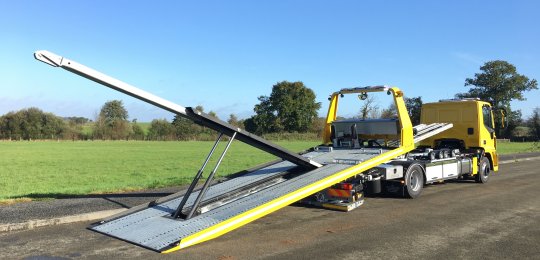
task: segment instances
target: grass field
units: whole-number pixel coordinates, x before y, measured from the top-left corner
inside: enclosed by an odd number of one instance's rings
[[[37,141],[33,142],[0,142],[0,201],[25,198],[33,199],[52,198],[64,196],[123,191],[170,186],[189,183],[202,163],[213,142],[162,142],[128,141],[88,141],[72,142]],[[218,176],[224,176],[271,160],[276,157],[235,141],[218,171]],[[538,144],[530,143],[499,143],[500,154],[540,151]],[[318,145],[318,141],[287,141],[278,143],[293,151],[300,151]],[[212,170],[212,162],[207,168],[205,176]]]
[[[95,123],[93,122],[88,122],[82,126],[82,133],[86,136],[91,136],[92,134],[93,128]],[[137,123],[142,129],[146,136],[147,133],[148,134],[151,124],[151,122],[137,122]]]
[[[34,199],[94,193],[110,192],[162,187],[189,183],[201,165],[214,142],[156,142],[134,141],[89,141],[71,142],[37,141],[35,142],[0,142],[0,200],[24,198]],[[224,176],[275,159],[275,157],[245,144],[235,141],[226,156],[217,173],[218,176]],[[314,141],[298,141],[296,142],[283,142],[279,144],[293,151],[301,151],[318,144]],[[205,171],[206,175],[212,170],[214,164],[210,163]],[[216,150],[215,161],[225,144]]]
[[[497,147],[499,154],[509,154],[516,153],[535,152],[539,152],[540,150],[540,143],[528,142],[519,143],[517,142],[506,142],[502,143],[502,142],[497,144]]]

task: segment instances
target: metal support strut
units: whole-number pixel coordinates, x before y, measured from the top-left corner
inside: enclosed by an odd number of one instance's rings
[[[192,206],[189,213],[185,216],[184,220],[190,219],[198,209],[202,200],[204,197],[214,176],[218,169],[223,159],[236,135],[235,131],[230,138],[225,148],[219,158],[214,168],[209,175]],[[215,143],[203,164],[201,168],[190,185],[183,198],[176,210],[171,217],[175,218],[179,218],[186,203],[191,194],[192,194],[195,187],[200,179],[205,168],[214,152],[222,137],[224,133],[220,133]]]

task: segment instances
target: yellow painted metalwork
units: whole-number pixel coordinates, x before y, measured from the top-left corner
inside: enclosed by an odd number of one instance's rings
[[[333,93],[330,98],[330,103],[326,120],[325,128],[323,134],[323,144],[328,144],[332,141],[330,140],[331,132],[331,123],[336,120],[339,96],[345,94],[361,94],[373,92],[381,92],[386,91],[393,96],[395,105],[397,109],[399,122],[401,127],[401,146],[414,146],[413,132],[411,120],[410,120],[403,97],[403,93],[400,89],[396,87],[377,86],[375,87],[344,89]]]
[[[498,162],[498,155],[496,151],[497,150],[493,150],[490,155],[491,155],[492,161],[492,167],[494,172],[497,172],[499,167]]]
[[[335,93],[333,93],[330,99],[330,103],[327,115],[326,122],[324,129],[323,136],[323,144],[328,144],[332,141],[330,139],[331,133],[331,123],[335,120],[336,120],[338,104],[339,94]]]
[[[181,240],[177,246],[162,253],[168,253],[209,240],[215,238],[271,213],[328,187],[334,184],[347,179],[359,173],[374,167],[380,164],[412,150],[414,147],[410,146],[408,147],[400,147],[377,156],[369,160],[336,173],[326,178],[298,190],[285,195],[241,214],[196,233]]]
[[[471,175],[475,175],[478,174],[478,161],[477,157],[473,157],[472,160],[472,171]]]
[[[397,109],[399,122],[401,126],[401,146],[406,147],[414,147],[414,141],[412,124],[409,116],[407,110],[403,97],[403,92],[395,87],[390,88],[390,90],[393,94],[395,105]]]
[[[347,212],[352,210],[354,208],[349,205],[338,205],[327,203],[325,203],[321,205],[323,208],[329,209],[342,211]]]
[[[496,136],[487,127],[494,129],[494,118],[490,103],[486,102],[478,100],[453,100],[440,102],[424,104],[422,107],[421,124],[442,123],[452,123],[453,127],[448,130],[422,141],[420,145],[434,146],[435,139],[449,138],[463,140],[466,148],[482,148],[487,156],[491,158],[490,162],[494,171],[498,171],[498,157],[496,149]],[[486,115],[490,116],[491,120],[483,120]],[[488,121],[486,126],[485,121]]]

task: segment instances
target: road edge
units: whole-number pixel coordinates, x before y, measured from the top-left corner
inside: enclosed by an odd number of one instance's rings
[[[499,165],[501,164],[516,163],[514,162],[529,161],[536,160],[540,159],[540,156],[538,156],[536,157],[519,158],[508,160],[501,161],[500,160]]]
[[[87,213],[68,216],[54,218],[48,219],[44,219],[32,220],[20,223],[0,224],[0,232],[20,231],[33,229],[38,227],[42,227],[55,225],[72,223],[77,222],[90,221],[102,219],[127,210],[123,208],[121,209],[106,210],[100,211]]]

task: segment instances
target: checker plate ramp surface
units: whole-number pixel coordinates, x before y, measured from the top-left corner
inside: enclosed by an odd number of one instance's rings
[[[113,220],[89,228],[101,233],[127,241],[155,251],[161,252],[174,245],[186,237],[200,231],[285,195],[300,189],[308,185],[323,179],[352,166],[347,164],[335,164],[336,160],[344,161],[359,162],[367,160],[388,151],[383,149],[366,148],[354,150],[335,150],[331,152],[314,151],[303,155],[326,166],[308,172],[229,203],[187,220],[177,220],[168,218],[181,201],[182,196],[177,198]],[[208,190],[206,198],[210,198],[221,194],[241,185],[245,185],[270,176],[279,174],[296,166],[288,161],[282,161],[237,178],[214,185]],[[193,192],[186,205],[190,205],[198,194]]]
[[[413,137],[414,139],[414,143],[419,143],[419,142],[445,131],[453,127],[453,123],[433,123],[431,124],[421,124],[413,127],[413,128],[416,132]],[[401,143],[400,142],[396,140],[397,141],[390,141],[389,144],[391,146],[397,146]]]

